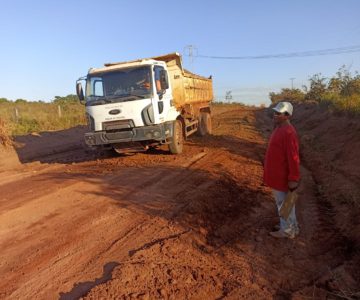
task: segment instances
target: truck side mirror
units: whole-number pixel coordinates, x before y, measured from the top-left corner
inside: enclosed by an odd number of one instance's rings
[[[164,90],[168,89],[169,87],[167,72],[166,70],[161,70],[160,73],[160,77],[161,89]]]
[[[76,87],[77,96],[78,96],[80,103],[84,104],[85,103],[84,92],[83,94],[82,84],[79,82],[77,82]]]

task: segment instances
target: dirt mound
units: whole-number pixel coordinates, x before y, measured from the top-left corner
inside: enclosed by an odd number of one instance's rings
[[[359,217],[360,207],[360,120],[358,116],[353,116],[343,113],[333,112],[326,108],[322,107],[315,103],[308,103],[303,105],[299,105],[295,107],[296,115],[293,123],[298,128],[301,138],[302,153],[303,161],[308,169],[312,171],[314,179],[317,184],[317,191],[319,196],[328,204],[329,210],[333,210],[336,216],[336,223],[342,233],[351,240],[356,241],[360,246],[360,221]]]
[[[360,117],[349,114],[333,111],[316,103],[306,103],[295,106],[295,115],[293,123],[299,132],[301,143],[301,150],[302,162],[311,173],[315,183],[315,193],[322,208],[320,212],[323,218],[327,218],[331,226],[336,229],[329,238],[327,243],[331,243],[335,239],[342,242],[344,261],[340,268],[345,276],[340,276],[333,288],[340,291],[342,286],[335,286],[350,280],[340,280],[350,274],[358,283],[360,279],[360,273],[357,267],[360,262],[360,221],[359,217],[360,207]],[[334,285],[334,277],[330,280],[324,280],[329,284]]]
[[[20,164],[18,157],[15,151],[14,152],[12,141],[8,133],[8,129],[5,122],[4,121],[0,119],[0,171],[2,171],[14,168],[14,167],[18,167]]]

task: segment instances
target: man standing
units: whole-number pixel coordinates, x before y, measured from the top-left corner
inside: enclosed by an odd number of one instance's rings
[[[264,171],[264,183],[273,189],[273,193],[276,203],[279,212],[288,192],[297,189],[300,176],[300,171],[299,146],[297,134],[295,129],[290,123],[290,119],[293,113],[293,107],[291,103],[287,102],[279,102],[274,108],[274,119],[275,127],[270,139],[265,158]],[[287,220],[280,216],[280,226],[278,231],[270,232],[270,235],[277,238],[294,238],[299,232],[295,211],[295,204]]]

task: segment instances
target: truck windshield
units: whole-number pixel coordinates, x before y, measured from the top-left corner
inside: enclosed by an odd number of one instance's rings
[[[87,105],[95,105],[107,103],[129,101],[148,98],[152,97],[151,72],[150,66],[141,66],[143,67],[129,68],[91,75],[87,76],[86,91],[86,95]]]

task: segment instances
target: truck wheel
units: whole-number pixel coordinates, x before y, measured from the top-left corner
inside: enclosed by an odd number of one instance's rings
[[[204,136],[212,133],[212,126],[210,113],[206,112],[202,112],[200,113],[199,122],[198,133],[200,136]]]
[[[176,120],[174,123],[173,137],[171,142],[169,145],[169,151],[173,154],[178,154],[182,153],[183,147],[183,135],[182,124],[180,120]]]

